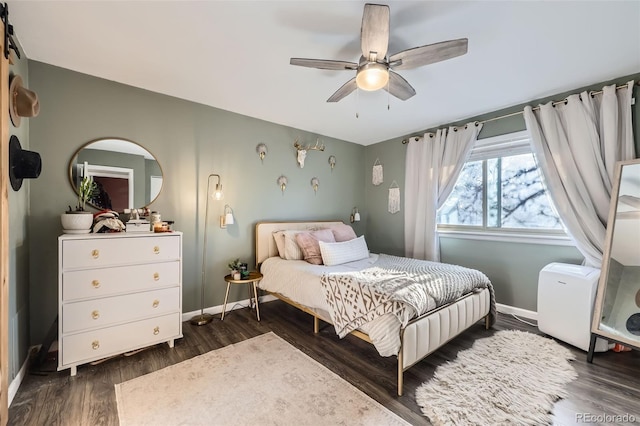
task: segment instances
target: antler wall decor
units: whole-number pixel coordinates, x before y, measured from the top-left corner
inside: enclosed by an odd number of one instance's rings
[[[293,145],[297,150],[297,160],[301,168],[304,168],[304,163],[306,156],[307,151],[315,150],[320,151],[324,151],[325,147],[323,143],[320,143],[319,139],[317,139],[315,145],[311,146],[310,144],[305,146],[300,145],[298,139],[296,139]]]

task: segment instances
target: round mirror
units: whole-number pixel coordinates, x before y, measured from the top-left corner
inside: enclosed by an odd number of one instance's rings
[[[161,191],[163,180],[162,170],[156,158],[147,150],[138,144],[129,140],[114,138],[105,138],[89,142],[83,146],[72,156],[69,166],[69,177],[72,186],[77,195],[80,180],[85,176],[89,176],[98,184],[94,197],[88,202],[93,206],[99,209],[109,209],[119,212],[129,209],[147,206],[155,200]]]

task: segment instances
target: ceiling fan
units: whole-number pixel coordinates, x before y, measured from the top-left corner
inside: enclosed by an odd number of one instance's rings
[[[410,98],[416,94],[415,89],[401,76],[392,70],[402,70],[415,68],[460,56],[467,53],[468,39],[464,38],[453,40],[407,49],[387,57],[390,13],[389,5],[365,4],[361,29],[361,46],[362,54],[359,63],[335,60],[291,58],[290,63],[292,65],[331,70],[356,70],[356,76],[343,85],[326,102],[338,102],[358,88],[369,91],[374,91],[383,88],[392,95],[404,101]]]

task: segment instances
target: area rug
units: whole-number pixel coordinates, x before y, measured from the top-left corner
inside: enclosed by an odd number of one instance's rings
[[[530,333],[513,330],[503,330],[490,337],[476,341],[471,348],[458,353],[457,359],[437,368],[431,381],[423,384],[416,390],[416,401],[424,413],[434,425],[538,425],[551,423],[551,411],[555,401],[568,395],[564,386],[577,378],[577,373],[569,361],[576,357],[566,348],[550,339]]]
[[[118,414],[121,426],[136,425],[347,425],[409,425],[405,421],[347,382],[273,333],[268,333],[196,357],[143,376],[115,385]]]

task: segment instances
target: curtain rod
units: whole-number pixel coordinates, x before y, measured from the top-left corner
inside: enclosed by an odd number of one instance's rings
[[[513,116],[520,115],[524,113],[524,111],[518,111],[491,118],[485,120],[477,121],[473,124],[477,125],[506,118]],[[422,137],[426,132],[420,135],[414,135],[408,138],[402,139],[402,144],[407,144],[413,138]],[[598,95],[603,93],[603,89],[598,91],[590,91],[589,93],[591,97]],[[557,101],[553,101],[552,104],[553,106],[567,102],[567,98]],[[616,90],[617,90],[629,87],[626,83],[625,85],[616,86]],[[531,109],[535,111],[541,108],[537,106]],[[640,81],[633,85],[637,85],[640,86]]]

